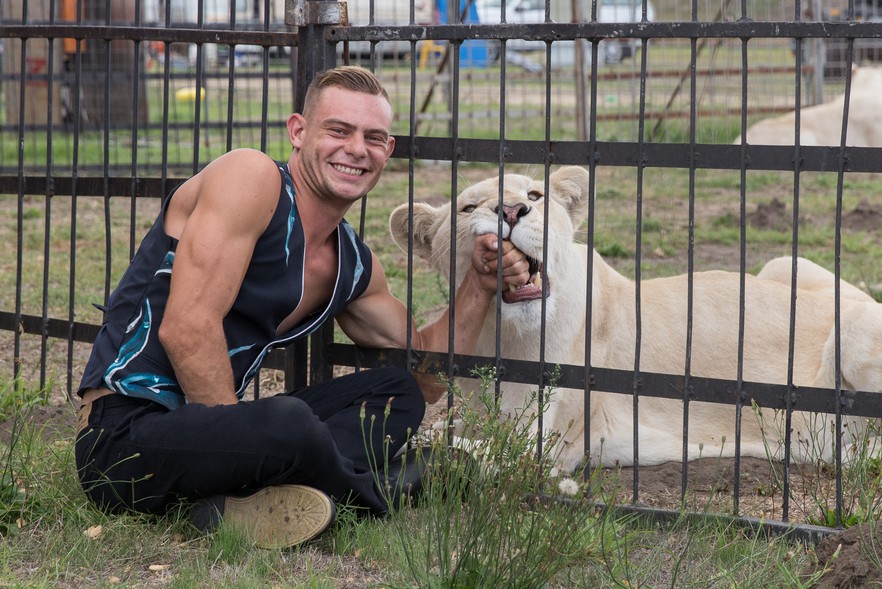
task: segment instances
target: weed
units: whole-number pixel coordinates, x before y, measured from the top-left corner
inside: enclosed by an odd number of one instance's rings
[[[5,386],[0,391],[0,421],[6,421],[9,429],[9,439],[0,456],[0,536],[16,535],[25,523],[28,495],[27,487],[21,476],[21,470],[27,470],[32,433],[28,425],[27,417],[33,407],[45,403],[49,387],[35,392],[22,387],[17,380]]]
[[[444,436],[427,441],[429,452],[427,485],[416,507],[397,512],[391,521],[405,555],[412,578],[422,587],[540,587],[576,559],[595,550],[600,530],[583,499],[582,485],[571,479],[557,480],[551,476],[558,435],[540,436],[536,431],[537,394],[513,416],[499,415],[495,395],[489,391],[495,377],[492,369],[475,373],[480,380],[480,392],[466,400],[457,386],[451,385],[461,406],[460,438],[451,448]],[[541,455],[535,451],[540,440],[544,443]],[[566,501],[557,499],[566,493]]]

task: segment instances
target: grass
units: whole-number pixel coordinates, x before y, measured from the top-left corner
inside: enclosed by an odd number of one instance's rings
[[[13,529],[0,530],[0,585],[15,587],[258,587],[360,588],[373,587],[538,587],[559,588],[630,587],[809,587],[816,576],[811,549],[779,538],[764,539],[721,521],[696,522],[684,519],[664,528],[612,512],[598,511],[576,494],[566,501],[538,502],[528,500],[538,491],[564,488],[548,476],[547,466],[524,468],[522,450],[530,447],[529,421],[517,430],[510,423],[481,421],[488,447],[482,457],[493,464],[495,476],[481,478],[476,469],[446,468],[435,472],[447,490],[456,489],[460,498],[445,497],[441,485],[430,489],[415,506],[402,508],[386,518],[366,518],[342,505],[336,526],[311,544],[290,550],[256,550],[240,532],[223,524],[213,535],[203,536],[190,525],[182,509],[160,517],[103,514],[87,503],[79,487],[73,463],[71,427],[53,423],[41,425],[33,404],[24,404],[12,419],[19,425],[13,446],[4,441],[1,468],[12,476],[2,480],[0,515],[14,510]],[[479,417],[466,415],[466,423]]]

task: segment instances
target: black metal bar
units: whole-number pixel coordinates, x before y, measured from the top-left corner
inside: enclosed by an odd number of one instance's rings
[[[815,546],[827,536],[840,532],[841,529],[805,524],[794,524],[747,516],[732,517],[707,513],[695,513],[666,509],[652,508],[644,506],[597,504],[599,509],[615,514],[628,515],[635,515],[645,523],[660,525],[672,525],[679,522],[702,523],[712,522],[718,524],[737,527],[768,538],[779,537],[808,546]]]
[[[18,182],[22,182],[24,195],[47,195],[59,198],[66,198],[75,193],[84,196],[103,196],[105,188],[110,191],[110,196],[144,198],[165,198],[163,183],[159,178],[141,177],[133,176],[104,178],[100,177],[72,177],[55,176],[48,174],[41,176],[0,176],[0,194],[15,194]],[[171,178],[166,180],[168,188],[176,188],[185,178]]]
[[[37,24],[23,25],[7,25],[0,19],[0,38],[73,38],[81,41],[86,40],[117,41],[121,40],[138,41],[155,41],[167,43],[225,44],[232,45],[246,44],[265,47],[288,46],[295,44],[298,33],[294,31],[233,30],[207,25],[201,28],[115,26],[97,25],[41,25]]]
[[[336,55],[334,45],[325,41],[325,31],[329,25],[308,23],[300,29],[298,40],[298,63],[295,108],[296,112],[302,112],[306,91],[311,80],[320,72],[336,66]],[[310,336],[310,364],[309,383],[315,383],[330,379],[333,375],[333,368],[336,363],[331,346],[333,342],[334,334],[333,322],[328,322]]]
[[[24,128],[26,96],[26,86],[22,84],[19,97],[19,114],[17,162],[19,173],[19,179],[16,192],[17,196],[16,217],[17,236],[16,241],[16,285],[20,285],[23,274],[23,230],[24,187],[21,180],[24,164]],[[20,381],[21,367],[21,335],[18,331],[14,334],[13,353],[13,385],[17,393],[21,385]],[[21,79],[25,78],[27,59],[27,40],[22,39],[21,46],[19,70],[21,74]],[[20,288],[16,288],[14,307],[15,311],[16,323],[20,323],[22,310],[22,294]],[[26,4],[23,4],[23,19],[27,19],[27,11]]]
[[[737,356],[734,424],[735,446],[733,496],[733,513],[738,515],[740,507],[741,453],[742,410],[745,397],[743,387],[744,353],[746,313],[746,246],[747,242],[746,233],[748,219],[746,206],[747,168],[748,164],[746,135],[747,125],[748,83],[748,53],[747,40],[743,40],[741,46],[742,71],[741,96],[742,111],[741,116],[741,138],[739,164],[740,181],[739,186],[739,304]],[[742,0],[742,14],[746,12],[746,0]]]
[[[630,388],[632,400],[633,430],[633,484],[631,501],[635,504],[639,502],[639,399],[642,392],[640,367],[642,347],[642,271],[641,264],[642,254],[643,196],[645,165],[646,160],[645,153],[646,140],[645,131],[647,59],[648,47],[646,40],[642,40],[641,60],[640,64],[639,115],[638,123],[636,197],[635,242],[635,297],[634,304],[636,321],[635,332],[633,374]]]
[[[841,400],[837,400],[834,389],[814,387],[789,387],[785,384],[762,383],[750,381],[739,383],[734,380],[701,377],[692,375],[691,379],[692,387],[692,402],[705,402],[734,406],[740,386],[744,394],[743,402],[749,404],[753,402],[766,409],[784,409],[787,405],[787,397],[791,392],[794,410],[801,411],[834,414],[840,406],[842,415],[869,417],[882,417],[882,395],[871,391],[843,391]],[[634,371],[594,367],[589,368],[587,384],[585,378],[586,367],[582,365],[556,364],[555,369],[559,376],[556,381],[559,388],[583,389],[588,383],[592,390],[624,393],[634,385]],[[427,374],[449,372],[454,376],[467,376],[475,369],[494,365],[495,359],[491,357],[455,354],[453,365],[448,363],[446,353],[414,351],[410,369]],[[379,350],[360,348],[350,344],[334,343],[332,354],[341,365],[351,366],[356,360],[366,367],[393,366],[406,366],[406,350],[388,349]],[[685,382],[684,376],[641,372],[638,383],[640,395],[676,400],[682,399]],[[502,381],[535,384],[537,362],[501,358],[498,375]],[[0,329],[4,317],[0,313]],[[551,378],[550,371],[544,377]]]
[[[586,460],[583,475],[584,480],[588,481],[590,477],[591,437],[591,399],[593,387],[591,383],[592,349],[594,264],[595,222],[596,171],[597,167],[596,151],[597,137],[597,105],[598,85],[597,81],[598,63],[598,43],[594,41],[591,45],[592,58],[591,69],[589,129],[587,147],[589,162],[589,194],[586,247],[588,251],[586,269],[586,313],[584,366],[581,377],[583,381],[582,388],[585,411],[584,422],[584,453]],[[592,14],[596,14],[596,1],[592,6]]]
[[[497,40],[520,39],[541,41],[554,40],[635,38],[647,40],[705,38],[753,39],[758,38],[857,38],[882,39],[882,24],[875,22],[810,22],[741,20],[718,22],[663,21],[626,23],[560,23],[469,25],[455,24],[440,26],[421,25],[344,27],[328,28],[326,39],[331,42],[355,41],[428,40],[464,41],[474,39],[488,39]]]
[[[845,151],[852,85],[852,67],[854,52],[854,42],[849,40],[846,47],[846,68],[842,124],[840,138],[840,168],[837,173],[834,250],[834,386],[837,400],[842,397],[841,338],[841,259],[842,237],[842,210],[845,170]],[[835,480],[835,507],[837,527],[843,527],[843,476],[842,437],[844,433],[842,427],[842,414],[838,409],[835,416],[835,451],[834,458]]]
[[[306,340],[301,339],[296,341],[284,349],[282,363],[273,363],[274,358],[272,354],[269,355],[263,365],[266,369],[275,367],[283,369],[285,373],[285,386],[288,391],[299,389],[309,385],[307,368],[308,364],[309,346]]]
[[[688,479],[689,457],[689,410],[690,404],[693,316],[694,282],[694,260],[695,246],[694,239],[695,217],[695,178],[696,168],[694,167],[697,117],[697,70],[698,46],[697,39],[690,39],[690,57],[689,70],[690,74],[689,103],[690,107],[689,126],[689,140],[690,162],[688,174],[688,226],[687,249],[687,313],[684,376],[685,380],[682,415],[683,422],[682,433],[681,502],[685,502]],[[696,0],[692,1],[692,19],[697,21],[697,7]]]
[[[492,365],[495,360],[487,357],[456,354],[451,364],[446,353],[413,351],[413,361],[408,365],[406,350],[378,350],[359,348],[350,344],[332,343],[331,354],[339,366],[353,366],[357,362],[366,367],[407,366],[416,371],[429,374],[448,372],[453,376],[468,375],[473,369]],[[791,390],[787,385],[707,378],[692,376],[692,401],[731,405],[744,394],[743,402],[755,402],[762,407],[770,409],[785,409],[787,395]],[[838,400],[835,390],[815,387],[794,387],[793,392],[794,409],[801,411],[834,414],[839,410],[842,415],[877,418],[882,417],[882,395],[871,391],[842,391]],[[71,341],[92,342],[101,326],[80,322],[69,323],[67,319],[49,318],[45,320],[39,316],[0,311],[0,331],[18,331],[23,334],[45,334],[49,337],[67,339],[69,333]],[[562,364],[555,367],[560,371],[557,383],[560,388],[585,389],[619,392],[630,390],[633,382],[633,371],[602,368]],[[685,382],[684,376],[640,372],[641,395],[676,400],[682,399]],[[538,365],[534,362],[502,358],[499,369],[500,378],[505,382],[534,383]],[[268,367],[278,368],[279,363]]]
[[[738,170],[745,164],[748,169],[786,171],[793,171],[793,147],[764,145],[748,145],[746,160],[742,159],[740,145],[729,145],[696,143],[694,153],[694,165],[701,169]],[[461,161],[499,163],[495,156],[502,149],[507,163],[535,163],[544,159],[544,142],[540,140],[504,140],[501,145],[498,140],[461,138],[459,143]],[[643,166],[648,167],[671,168],[688,168],[693,155],[679,143],[648,143],[643,146]],[[594,155],[597,165],[635,167],[638,162],[638,146],[636,142],[617,142],[597,141]],[[840,168],[840,147],[802,146],[800,168],[804,171],[835,172]],[[551,145],[550,160],[556,165],[587,165],[593,158],[586,150],[585,141],[554,141]],[[845,170],[849,172],[879,172],[882,148],[858,147],[846,147]],[[450,138],[418,137],[414,148],[419,158],[446,161],[450,160],[451,144]],[[407,137],[400,137],[396,144],[394,156],[404,158],[411,148]]]
[[[412,148],[416,158],[449,161],[456,148],[460,161],[498,163],[501,149],[506,163],[530,164],[545,160],[546,144],[541,140],[507,140],[503,142],[487,139],[459,138],[455,146],[451,138],[427,137],[415,137],[412,142],[409,137],[401,135],[397,139],[393,157],[406,160]],[[696,143],[694,153],[694,166],[699,169],[740,170],[742,165],[751,170],[792,171],[794,166],[792,146],[746,145],[746,159],[741,157],[741,146]],[[593,159],[599,165],[625,167],[637,166],[637,143],[597,141],[593,153],[583,141],[552,141],[548,156],[553,165],[588,165]],[[842,164],[845,172],[879,172],[882,159],[882,148],[866,147],[846,147],[843,156],[838,146],[802,146],[800,153],[800,167],[802,171],[837,172]],[[678,143],[648,143],[643,146],[644,167],[673,168],[688,168],[693,156]],[[0,176],[0,193],[14,193],[19,179],[17,176]],[[25,189],[34,191],[46,181],[43,177],[33,178],[25,177]],[[55,194],[65,194],[70,183],[69,179],[55,178],[56,183],[67,182],[55,189]],[[128,183],[132,178],[126,177],[117,180]],[[89,178],[81,177],[80,182],[89,182]],[[146,184],[150,180],[145,178],[138,181]]]

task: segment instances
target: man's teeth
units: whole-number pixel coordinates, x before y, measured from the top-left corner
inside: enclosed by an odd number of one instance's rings
[[[532,284],[535,288],[540,289],[542,288],[542,277],[541,272],[537,272],[528,283],[520,287],[514,286],[516,285],[509,284],[509,291],[513,292],[528,285],[528,284]]]
[[[352,168],[345,166],[336,164],[332,166],[339,171],[346,174],[353,175],[363,175],[363,169]]]

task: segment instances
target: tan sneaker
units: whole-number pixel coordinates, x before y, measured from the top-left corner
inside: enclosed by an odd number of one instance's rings
[[[204,531],[212,531],[223,520],[243,530],[251,536],[256,545],[265,548],[285,548],[295,546],[317,537],[333,523],[335,516],[335,505],[326,494],[311,487],[300,485],[281,485],[264,488],[251,495],[242,497],[230,496],[218,496],[206,499],[193,507],[191,514],[194,526]]]

